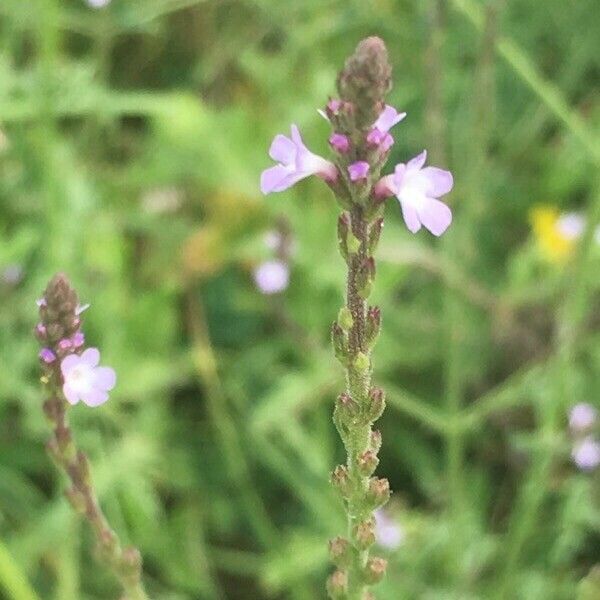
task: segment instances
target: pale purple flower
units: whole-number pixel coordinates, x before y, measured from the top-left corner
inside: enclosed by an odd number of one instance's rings
[[[406,112],[399,113],[394,107],[387,104],[374,124],[366,139],[368,143],[374,146],[378,146],[384,152],[390,149],[393,144],[394,140],[389,131],[392,127],[401,121],[406,117]]]
[[[99,366],[100,354],[97,348],[88,348],[80,355],[72,354],[64,358],[61,363],[61,369],[64,381],[63,388],[64,396],[70,404],[77,404],[80,400],[90,407],[99,406],[108,400],[108,393],[116,384],[116,374],[112,368]]]
[[[573,460],[579,469],[584,470],[594,470],[600,463],[600,443],[590,435],[574,445],[572,452],[572,456]]]
[[[45,298],[43,297],[37,300],[36,301],[36,305],[41,308],[42,307],[47,306],[47,302]]]
[[[357,161],[348,166],[348,171],[350,179],[354,182],[367,177],[370,167],[369,163],[365,161]]]
[[[382,547],[391,550],[398,548],[404,540],[404,532],[399,524],[394,519],[390,518],[385,510],[380,508],[374,512],[375,522],[375,535],[377,543]]]
[[[16,264],[12,264],[7,266],[2,273],[2,280],[7,284],[13,286],[19,284],[23,277],[23,269],[20,265]]]
[[[597,409],[589,403],[579,403],[572,407],[569,413],[569,426],[573,432],[581,432],[590,429],[596,422],[598,415]]]
[[[338,133],[333,133],[329,138],[329,142],[333,149],[338,152],[342,154],[347,152],[350,147],[350,143],[349,138],[345,135]]]
[[[334,115],[337,115],[342,105],[342,101],[338,99],[330,99],[327,104],[326,109],[327,110],[317,109],[317,111],[325,120],[329,121],[329,117],[327,111]]]
[[[280,164],[264,170],[261,176],[261,191],[265,194],[286,190],[299,181],[311,175],[316,175],[328,181],[334,181],[337,176],[337,170],[334,164],[308,150],[304,144],[296,125],[291,125],[291,138],[281,135],[275,136],[269,151],[269,156]]]
[[[85,341],[85,337],[83,333],[84,332],[78,331],[72,336],[71,341],[71,343],[73,348],[78,348],[84,345]]]
[[[47,331],[46,326],[42,323],[38,323],[35,328],[35,332],[39,339],[43,339],[46,337]]]
[[[257,286],[262,293],[268,295],[276,294],[281,292],[287,288],[289,281],[289,268],[285,262],[277,260],[271,260],[262,263],[254,270],[254,279]]]
[[[450,208],[437,198],[451,191],[453,184],[453,178],[451,172],[435,167],[424,167],[428,153],[424,151],[406,164],[400,164],[396,166],[394,174],[383,177],[376,186],[375,193],[384,196],[395,195],[400,202],[404,220],[408,228],[412,233],[416,233],[423,226],[433,234],[439,236],[444,233],[451,223],[452,215]]]
[[[560,234],[564,237],[570,240],[575,240],[579,238],[585,230],[586,224],[585,217],[577,213],[572,212],[563,214],[559,217],[556,223],[556,226]]]
[[[52,350],[48,348],[42,348],[39,353],[39,357],[41,360],[47,364],[50,364],[56,360],[56,356]]]

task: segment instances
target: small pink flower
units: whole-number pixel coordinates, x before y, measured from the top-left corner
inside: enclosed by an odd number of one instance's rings
[[[383,177],[377,184],[375,188],[375,194],[384,197],[394,194],[400,202],[404,220],[408,228],[412,233],[416,233],[423,226],[436,236],[443,234],[452,222],[452,214],[450,208],[437,198],[451,191],[453,184],[453,178],[451,172],[435,167],[424,167],[428,152],[424,151],[406,164],[400,164],[396,166],[394,174]]]
[[[342,106],[342,101],[338,99],[330,99],[326,106],[326,110],[321,109],[317,109],[317,111],[322,117],[328,121],[330,120],[328,114],[334,115],[338,114]]]
[[[61,339],[58,343],[58,349],[63,353],[71,349],[72,347],[72,343],[70,339]]]
[[[261,176],[261,191],[265,194],[286,190],[299,181],[311,175],[316,175],[327,181],[334,181],[337,176],[337,170],[334,164],[308,150],[304,144],[296,125],[291,125],[291,139],[281,134],[275,137],[268,153],[272,159],[280,163],[275,166],[264,170]]]
[[[48,348],[44,348],[39,352],[39,357],[44,363],[49,364],[50,364],[56,360],[56,355]]]
[[[369,144],[373,146],[377,146],[384,152],[390,149],[393,144],[394,140],[389,131],[392,127],[401,121],[406,117],[406,112],[400,113],[392,106],[387,104],[374,124],[366,139]]]
[[[258,266],[254,273],[254,277],[256,285],[263,294],[270,295],[279,293],[287,288],[289,281],[289,268],[283,261],[275,260],[271,260],[263,263]]]
[[[112,368],[99,366],[100,354],[97,348],[89,348],[80,355],[72,354],[64,358],[61,363],[61,369],[64,381],[63,388],[64,396],[70,404],[77,404],[80,400],[90,407],[99,406],[108,400],[108,393],[116,384],[116,374]]]
[[[72,336],[71,341],[73,348],[78,348],[84,345],[85,341],[85,337],[83,333],[84,332],[78,331]]]
[[[574,445],[572,455],[573,460],[579,469],[584,470],[593,470],[600,465],[600,443],[590,435]]]
[[[339,133],[334,133],[329,137],[329,142],[333,149],[341,154],[345,153],[349,150],[350,146],[350,142],[347,136]]]
[[[348,171],[350,179],[354,182],[366,178],[368,174],[370,167],[369,163],[365,161],[357,161],[348,166]]]

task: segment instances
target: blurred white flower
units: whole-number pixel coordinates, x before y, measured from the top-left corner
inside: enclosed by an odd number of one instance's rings
[[[8,285],[14,286],[20,283],[23,277],[23,270],[21,266],[17,264],[11,264],[4,268],[2,272],[1,278],[4,283]]]
[[[166,187],[168,188],[159,188],[148,191],[141,199],[142,207],[146,212],[154,214],[173,213],[181,206],[181,195],[178,189]]]
[[[596,468],[600,463],[600,443],[590,435],[580,441],[576,442],[572,451],[572,456],[573,460],[579,469],[588,471]]]
[[[589,403],[579,403],[572,407],[569,413],[569,426],[573,432],[581,432],[590,429],[596,422],[598,415],[597,409]]]
[[[375,535],[377,543],[382,547],[391,550],[398,548],[404,540],[405,534],[399,523],[390,517],[384,509],[380,508],[374,512],[375,522]]]
[[[264,262],[257,267],[254,272],[254,279],[257,286],[262,293],[268,295],[276,294],[283,291],[288,287],[289,279],[289,268],[284,262],[277,260],[272,260]]]
[[[264,243],[267,248],[273,251],[278,250],[281,246],[283,242],[282,236],[280,232],[274,229],[273,229],[266,232],[264,236]]]
[[[560,215],[556,223],[556,227],[559,233],[564,237],[570,240],[574,240],[580,237],[585,229],[586,223],[585,219],[581,214],[572,212],[570,213],[565,213]]]
[[[86,0],[87,3],[90,7],[98,9],[106,6],[112,1],[110,0]]]

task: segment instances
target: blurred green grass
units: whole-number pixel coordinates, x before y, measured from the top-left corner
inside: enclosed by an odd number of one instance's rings
[[[72,410],[78,441],[91,455],[101,500],[114,527],[143,550],[148,588],[159,599],[321,598],[327,569],[326,540],[343,529],[341,506],[328,485],[328,472],[344,455],[331,422],[331,404],[344,382],[328,347],[327,331],[342,301],[343,268],[335,246],[336,207],[325,188],[310,180],[279,196],[262,199],[257,184],[271,137],[297,121],[314,150],[326,153],[327,126],[315,111],[333,93],[336,71],[361,37],[378,33],[388,44],[396,82],[389,101],[409,114],[397,131],[391,165],[427,147],[437,162],[455,172],[454,226],[440,242],[405,232],[397,207],[389,206],[374,299],[383,309],[384,331],[375,354],[377,381],[388,390],[389,408],[380,424],[384,439],[380,470],[394,488],[393,506],[406,537],[390,557],[389,575],[377,592],[382,599],[575,598],[579,581],[600,558],[599,475],[579,473],[569,461],[568,408],[578,402],[598,403],[600,389],[599,250],[593,236],[600,214],[597,2],[581,0],[566,8],[564,2],[443,0],[304,1],[116,0],[98,10],[80,0],[4,0],[0,6],[0,592],[10,599],[88,600],[118,597],[114,582],[95,564],[90,536],[68,510],[57,475],[43,452],[46,438],[34,340],[35,300],[54,271],[66,271],[90,307],[85,332],[120,376],[112,400],[99,411]],[[530,225],[531,211],[539,205],[587,215],[588,231],[563,261],[548,255]],[[290,286],[283,295],[266,299],[253,286],[252,269],[271,255],[263,240],[283,219],[294,239]]]

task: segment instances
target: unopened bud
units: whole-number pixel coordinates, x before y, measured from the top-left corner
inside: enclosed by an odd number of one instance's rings
[[[338,245],[342,257],[347,261],[349,256],[348,241],[348,235],[351,229],[351,218],[349,212],[344,212],[339,215],[337,227]]]
[[[373,452],[377,454],[381,448],[382,442],[382,436],[380,430],[375,430],[371,432],[370,441],[370,447]]]
[[[379,557],[371,557],[368,561],[364,571],[364,575],[365,581],[369,584],[375,584],[380,582],[383,578],[385,574],[387,566],[387,560]]]
[[[352,399],[348,394],[344,392],[338,398],[336,402],[336,410],[338,414],[343,420],[344,423],[352,420],[357,417],[360,412],[359,404]]]
[[[358,372],[362,373],[366,373],[369,369],[370,365],[370,361],[369,357],[365,354],[361,352],[356,355],[354,362],[354,367]]]
[[[382,216],[373,222],[371,226],[369,231],[368,242],[368,248],[369,254],[372,254],[375,250],[378,244],[384,224],[384,220]]]
[[[366,550],[375,543],[375,524],[374,519],[368,519],[368,520],[361,522],[354,527],[353,535],[357,545],[360,549]]]
[[[352,560],[352,551],[350,543],[347,539],[338,536],[329,541],[329,555],[332,562],[338,567],[343,568],[349,566]]]
[[[341,570],[337,570],[327,579],[327,591],[331,600],[342,600],[346,597],[348,586],[348,578],[346,572]]]
[[[352,488],[347,467],[343,465],[338,465],[333,471],[331,475],[331,483],[339,490],[341,494],[344,498],[348,498],[351,494]]]
[[[366,450],[359,455],[357,461],[358,468],[362,476],[371,476],[374,472],[379,462],[379,461],[375,453],[371,450]]]
[[[369,482],[369,489],[367,493],[367,498],[373,509],[381,507],[389,500],[391,493],[388,479],[382,478],[378,478],[374,477]]]
[[[86,511],[86,501],[84,497],[74,486],[68,488],[65,492],[65,496],[75,511],[83,515]]]
[[[372,348],[379,334],[381,325],[381,312],[379,307],[369,307],[366,318],[366,329],[365,333],[368,346]]]
[[[351,312],[348,307],[345,306],[340,309],[337,321],[339,325],[343,330],[347,332],[353,327],[354,321]]]
[[[346,365],[348,360],[348,337],[345,331],[344,331],[337,322],[332,324],[331,331],[331,337],[335,355],[338,360],[344,365]]]
[[[359,266],[356,278],[356,285],[358,293],[364,300],[370,295],[376,271],[374,259],[372,257],[368,257],[363,260]]]
[[[373,422],[380,418],[385,408],[385,395],[382,389],[378,387],[375,387],[370,390],[369,397],[369,403],[367,411],[367,416],[370,422]]]

